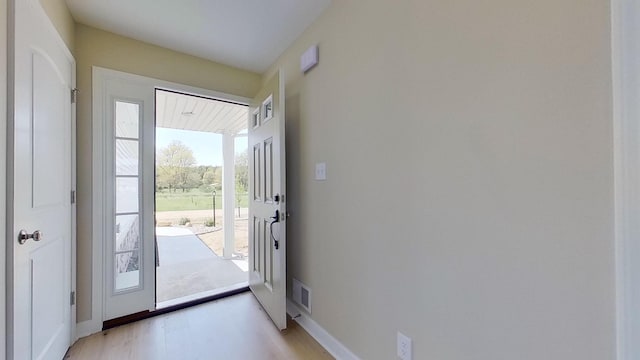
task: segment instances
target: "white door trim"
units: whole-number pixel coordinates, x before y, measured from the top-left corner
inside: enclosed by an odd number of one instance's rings
[[[0,234],[8,234],[6,228],[6,161],[7,135],[6,131],[7,127],[7,86],[0,86],[0,149],[4,149],[5,156],[0,156]],[[5,313],[6,306],[5,302],[6,296],[6,286],[0,287],[0,357],[6,356],[6,324]],[[0,0],[0,48],[8,49],[7,36],[7,32],[8,9],[6,0]],[[0,84],[7,84],[7,50],[0,55]],[[0,279],[6,282],[5,266],[6,254],[6,250],[5,246],[0,246]]]
[[[6,288],[0,289],[0,308],[5,309],[0,316],[0,325],[6,333],[0,341],[0,353],[5,355],[9,359],[12,354],[11,344],[13,336],[11,319],[7,315],[13,313],[12,306],[13,288],[10,280],[13,276],[12,269],[6,269],[9,258],[13,256],[13,223],[13,185],[12,164],[13,128],[14,124],[12,104],[14,99],[12,91],[6,91],[14,88],[13,65],[15,33],[14,27],[15,1],[32,1],[36,14],[53,35],[58,46],[63,50],[66,57],[72,65],[71,78],[72,89],[76,87],[76,61],[71,52],[46,13],[39,1],[33,0],[0,0],[0,9],[5,10],[0,21],[0,45],[4,45],[7,50],[0,60],[0,68],[4,69],[0,80],[6,80],[6,86],[0,90],[1,104],[0,102],[1,119],[6,119],[6,127],[0,127],[0,149],[6,149],[6,157],[0,159],[0,190],[0,210],[0,231],[5,234],[6,242],[6,247],[0,247],[0,278],[5,280]],[[71,209],[71,291],[76,292],[76,204],[72,204]],[[76,191],[76,104],[71,104],[71,190]],[[70,338],[73,344],[76,333],[76,304],[71,306],[70,317]]]
[[[71,153],[72,158],[71,163],[71,189],[73,192],[73,201],[71,205],[71,255],[71,290],[74,294],[74,302],[71,308],[71,340],[73,344],[77,338],[77,253],[77,99],[76,103],[72,103],[71,110],[72,121],[71,126]],[[76,78],[76,63],[74,59],[72,71],[72,86],[74,90],[77,87]]]
[[[248,105],[250,101],[248,98],[171,82],[137,75],[94,66],[92,70],[93,74],[92,81],[92,102],[93,106],[92,119],[92,234],[92,318],[78,325],[78,336],[83,337],[101,331],[103,322],[104,274],[104,243],[105,235],[103,209],[102,208],[104,192],[104,169],[105,165],[103,160],[104,136],[102,117],[104,113],[102,106],[102,101],[104,94],[103,84],[106,79],[113,78],[121,79],[143,84],[147,84],[152,87],[177,91],[189,94],[199,95],[236,103]]]
[[[617,360],[636,359],[640,357],[640,309],[637,305],[640,300],[640,230],[637,225],[640,224],[640,165],[640,105],[637,100],[640,95],[640,49],[637,45],[640,40],[640,4],[635,0],[611,0],[612,46],[612,75],[614,138],[615,212],[616,280],[616,320]]]

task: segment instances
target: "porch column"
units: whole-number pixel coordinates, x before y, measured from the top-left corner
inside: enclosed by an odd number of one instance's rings
[[[234,142],[235,136],[226,132],[223,136],[223,177],[222,181],[223,203],[223,213],[224,249],[223,254],[225,259],[231,259],[232,257],[235,245],[234,220],[235,190],[235,146]]]

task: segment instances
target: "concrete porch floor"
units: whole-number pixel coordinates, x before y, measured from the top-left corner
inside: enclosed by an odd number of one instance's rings
[[[159,265],[156,269],[156,301],[159,303],[200,293],[227,287],[248,281],[248,268],[247,259],[237,259],[227,260],[218,256],[192,232],[188,229],[176,227],[156,227]]]

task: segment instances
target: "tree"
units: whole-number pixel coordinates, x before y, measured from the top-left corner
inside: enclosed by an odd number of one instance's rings
[[[169,188],[170,192],[178,188],[184,190],[198,185],[199,179],[194,167],[196,161],[192,150],[180,141],[174,140],[165,147],[160,149],[157,155],[157,181],[158,187],[165,188]]]
[[[216,183],[215,178],[215,172],[212,168],[211,170],[207,170],[203,175],[202,180],[202,184],[207,186],[211,186],[212,184]]]
[[[211,185],[216,184],[216,187],[219,187],[222,183],[222,168],[218,166],[210,166],[204,173],[201,178],[202,180],[202,185],[211,187]]]
[[[245,151],[240,153],[236,153],[235,158],[235,176],[236,188],[238,193],[247,193],[249,184],[248,169],[248,153],[249,152]]]

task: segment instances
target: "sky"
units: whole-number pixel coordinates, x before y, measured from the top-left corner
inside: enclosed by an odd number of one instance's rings
[[[201,165],[222,166],[223,162],[222,155],[222,135],[213,133],[202,132],[164,128],[156,127],[156,149],[160,149],[166,146],[174,140],[180,141],[193,150],[197,165]],[[235,139],[235,153],[246,151],[247,145],[247,136],[240,136]]]

